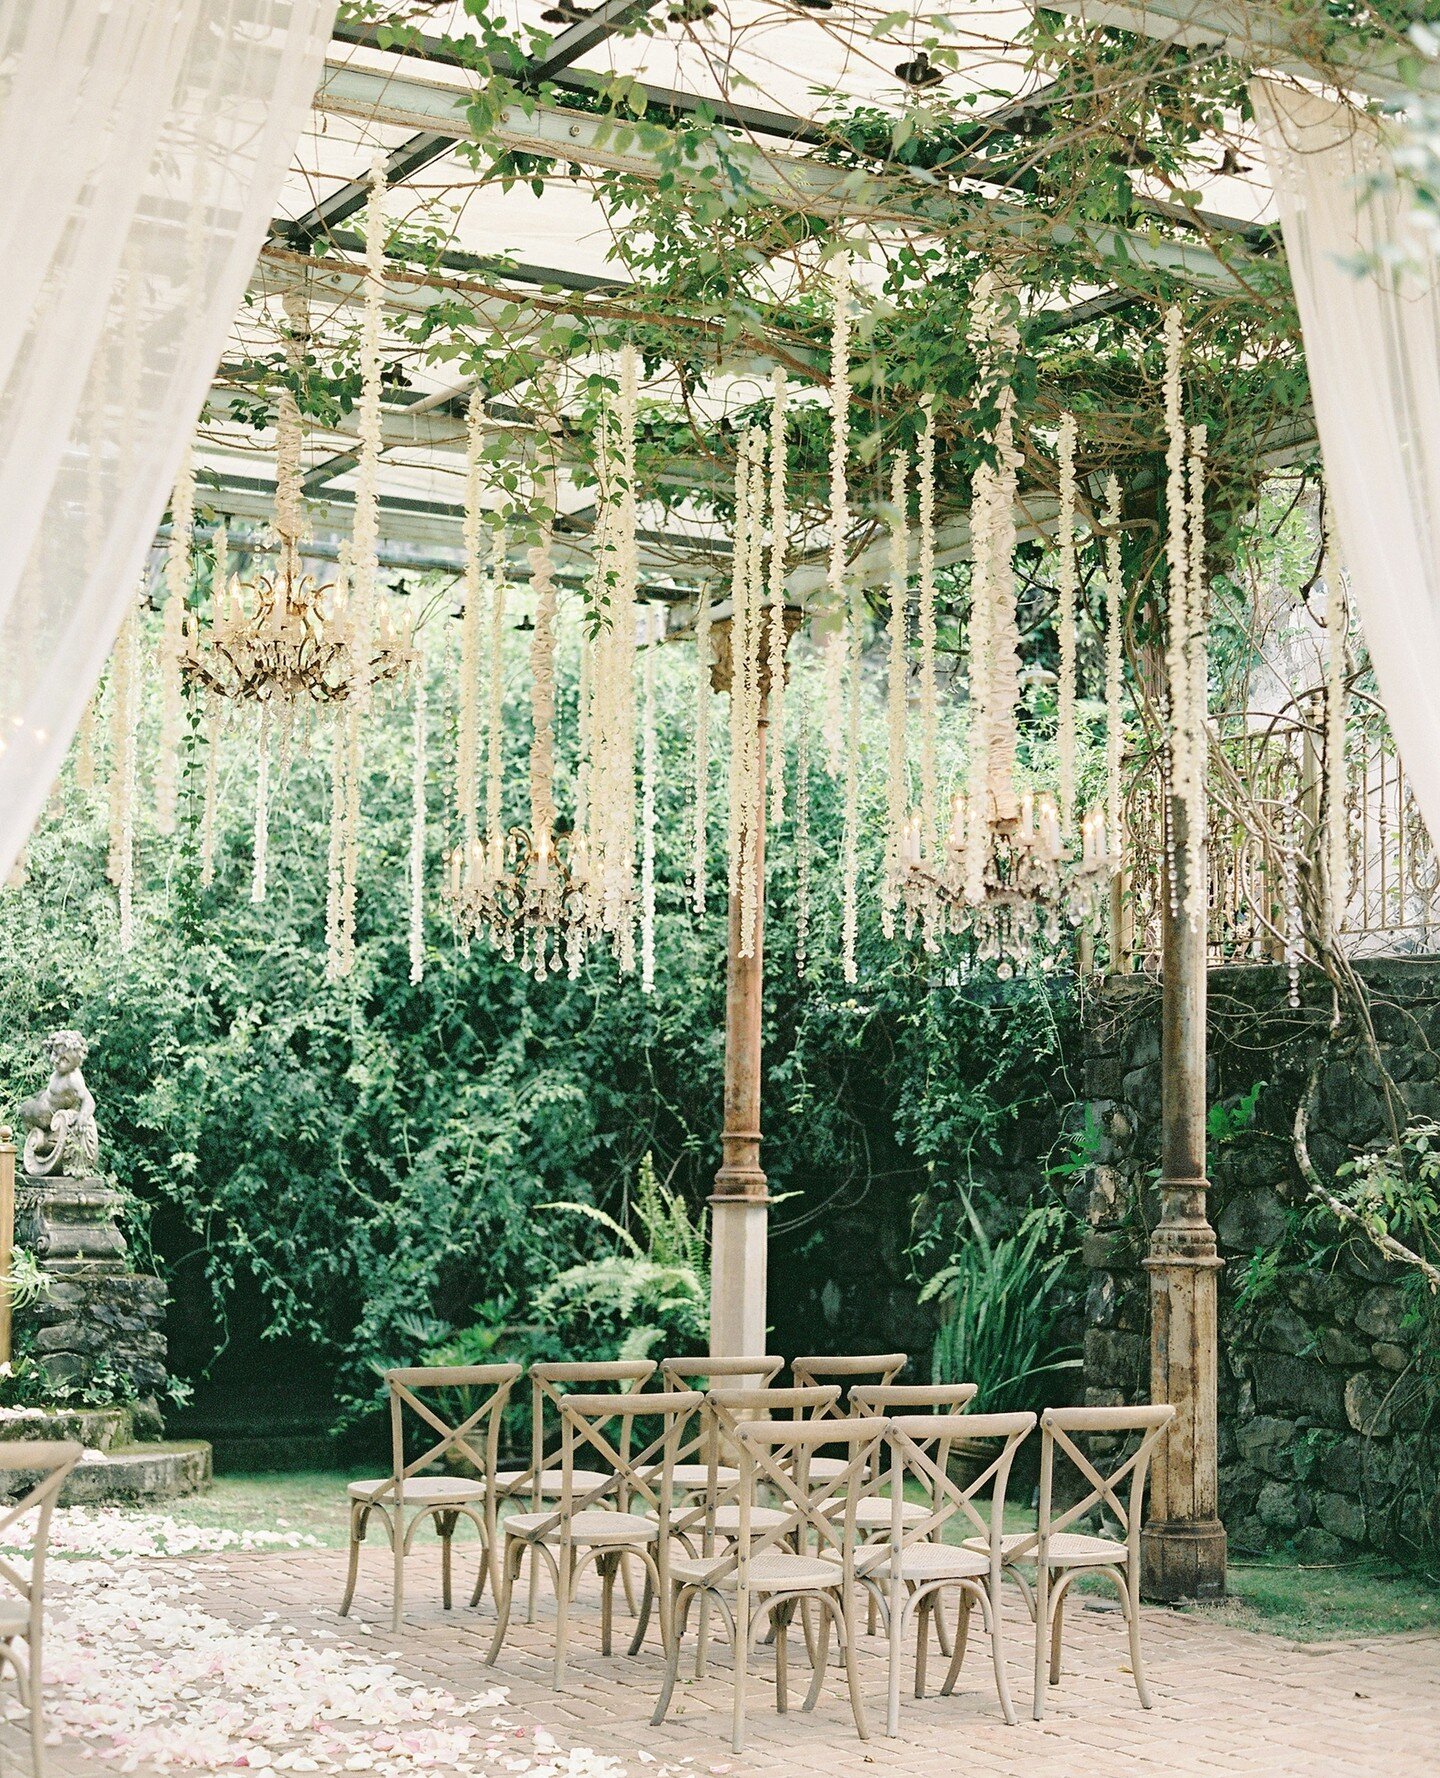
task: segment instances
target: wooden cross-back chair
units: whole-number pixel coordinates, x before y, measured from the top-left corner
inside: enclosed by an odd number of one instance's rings
[[[1132,1671],[1140,1703],[1147,1709],[1152,1706],[1142,1667],[1139,1612],[1141,1579],[1140,1533],[1148,1468],[1155,1448],[1176,1415],[1172,1404],[1115,1408],[1053,1408],[1043,1411],[1038,1520],[1035,1532],[1012,1535],[1005,1540],[1005,1568],[1021,1585],[1033,1615],[1035,1631],[1033,1715],[1039,1721],[1043,1713],[1048,1648],[1048,1683],[1059,1684],[1065,1595],[1081,1571],[1105,1576],[1116,1588],[1128,1628]],[[1135,1439],[1132,1448],[1112,1465],[1097,1465],[1076,1440],[1094,1435]],[[1079,1474],[1082,1493],[1059,1512],[1053,1503],[1056,1458]],[[1097,1508],[1109,1511],[1120,1529],[1120,1538],[1069,1529]]]
[[[712,1356],[661,1360],[660,1379],[662,1389],[768,1387],[784,1366],[783,1358],[776,1355]],[[712,1478],[710,1441],[714,1433],[713,1415],[703,1409],[698,1419],[695,1451],[683,1450],[675,1466],[674,1481],[677,1492],[704,1490]],[[729,1484],[738,1479],[738,1471],[720,1464],[720,1475]]]
[[[546,1501],[558,1499],[563,1484],[561,1403],[567,1390],[588,1391],[615,1386],[622,1391],[640,1391],[658,1369],[654,1360],[588,1362],[544,1362],[531,1365],[531,1461],[528,1469],[502,1472],[497,1478],[497,1492],[502,1500],[512,1502],[528,1498],[530,1512],[538,1512]],[[577,1488],[601,1490],[597,1498],[602,1499],[609,1472],[594,1468],[579,1471],[571,1478]],[[531,1566],[526,1622],[534,1623],[538,1597],[539,1563]],[[632,1610],[636,1608],[628,1569],[622,1569],[626,1596]]]
[[[965,1656],[971,1609],[977,1604],[990,1637],[996,1691],[1007,1723],[1016,1722],[1004,1664],[1002,1617],[1006,1491],[1015,1452],[1036,1424],[1033,1412],[980,1415],[932,1412],[889,1417],[886,1434],[891,1522],[888,1538],[865,1544],[856,1556],[858,1580],[885,1617],[889,1641],[887,1733],[893,1737],[899,1729],[900,1677],[907,1624],[916,1623],[915,1697],[925,1696],[928,1628],[943,1625],[942,1606],[946,1595],[959,1595],[959,1620],[941,1695],[951,1694]],[[998,1449],[968,1481],[957,1481],[950,1471],[950,1451],[960,1441],[993,1441]],[[907,1480],[929,1499],[918,1515],[906,1511]],[[945,1534],[957,1519],[964,1534],[981,1534],[966,1544],[947,1541]],[[976,1503],[988,1493],[986,1512]]]
[[[808,1355],[794,1358],[790,1367],[796,1386],[835,1385],[841,1390],[841,1399],[829,1412],[837,1414],[852,1412],[851,1395],[857,1386],[891,1386],[910,1360],[907,1354],[896,1352],[881,1354],[838,1355]],[[811,1471],[820,1473],[839,1459],[816,1457]]]
[[[400,1367],[384,1372],[390,1404],[392,1471],[390,1477],[349,1483],[350,1534],[348,1573],[339,1614],[349,1613],[357,1583],[360,1551],[372,1513],[384,1524],[392,1552],[393,1580],[392,1627],[401,1629],[404,1605],[404,1564],[419,1524],[432,1519],[442,1544],[442,1603],[447,1611],[452,1605],[452,1538],[462,1516],[476,1526],[481,1542],[481,1557],[471,1604],[478,1602],[488,1572],[492,1577],[498,1503],[495,1482],[501,1419],[514,1384],[524,1372],[518,1363],[465,1366]],[[406,1462],[406,1422],[418,1422],[433,1439],[420,1455]],[[432,1399],[437,1392],[461,1392],[461,1418],[448,1418]],[[467,1465],[474,1474],[424,1473],[450,1455]],[[481,1398],[472,1406],[469,1398],[477,1390]]]
[[[732,1747],[737,1754],[744,1750],[747,1684],[751,1656],[768,1624],[774,1627],[776,1703],[782,1713],[788,1708],[788,1628],[797,1611],[808,1606],[822,1613],[818,1648],[811,1648],[812,1676],[803,1709],[814,1709],[826,1675],[831,1624],[840,1642],[854,1721],[861,1739],[868,1737],[855,1660],[855,1505],[858,1479],[873,1465],[886,1424],[881,1418],[738,1419],[733,1428],[740,1466],[737,1531],[727,1550],[696,1556],[674,1554],[670,1564],[670,1642],[665,1680],[651,1722],[657,1726],[666,1718],[677,1679],[681,1642],[691,1606],[713,1607],[727,1627],[733,1655]],[[817,1478],[812,1471],[813,1453],[825,1446],[845,1448],[839,1470]],[[762,1487],[779,1506],[761,1510],[754,1504]]]
[[[932,1385],[880,1385],[858,1384],[848,1394],[851,1411],[860,1415],[914,1414],[923,1411],[944,1415],[963,1414],[979,1391],[974,1383]],[[857,1525],[862,1535],[889,1535],[892,1522],[889,1469],[883,1466],[867,1483],[865,1492],[857,1506]],[[922,1502],[903,1501],[902,1516],[909,1522],[917,1522],[927,1509]]]
[[[0,1664],[12,1670],[28,1720],[33,1778],[44,1778],[44,1731],[42,1707],[42,1669],[45,1571],[52,1513],[62,1488],[84,1451],[75,1441],[0,1441],[0,1487],[7,1495],[14,1484],[23,1485],[38,1473],[39,1477],[19,1500],[0,1506],[0,1537],[29,1514],[37,1515],[28,1570],[0,1555],[0,1588],[7,1596],[0,1598]]]
[[[627,1556],[638,1557],[645,1571],[647,1595],[658,1599],[662,1645],[669,1650],[669,1578],[674,1463],[688,1424],[700,1409],[702,1398],[692,1390],[661,1393],[575,1394],[557,1397],[562,1429],[559,1494],[553,1506],[511,1515],[502,1522],[505,1542],[498,1620],[486,1664],[496,1661],[508,1628],[514,1584],[526,1554],[549,1569],[556,1595],[556,1621],[553,1681],[556,1691],[564,1685],[570,1612],[580,1571],[593,1560],[601,1581],[601,1654],[611,1653],[614,1584]],[[659,1422],[659,1431],[637,1452],[635,1425],[638,1420]],[[638,1625],[629,1652],[637,1653],[645,1635],[647,1613]],[[593,1455],[606,1466],[602,1472],[582,1468],[576,1459]],[[585,1480],[598,1472],[602,1479],[596,1485]]]

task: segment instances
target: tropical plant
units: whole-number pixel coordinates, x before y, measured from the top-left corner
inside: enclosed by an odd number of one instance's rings
[[[660,1346],[671,1356],[699,1351],[708,1332],[709,1292],[705,1211],[692,1212],[683,1195],[658,1178],[648,1150],[641,1159],[630,1215],[636,1231],[600,1208],[579,1202],[558,1203],[541,1207],[585,1217],[614,1236],[616,1250],[566,1268],[535,1296],[537,1319],[553,1328],[567,1349],[589,1358],[643,1358]]]
[[[1038,1409],[1053,1400],[1054,1378],[1081,1366],[1078,1348],[1056,1344],[1064,1302],[1064,1284],[1077,1258],[1073,1217],[1061,1204],[1037,1205],[1027,1212],[1013,1235],[992,1240],[968,1192],[960,1191],[963,1239],[951,1262],[929,1279],[921,1293],[920,1302],[939,1301],[942,1316],[931,1358],[934,1382],[974,1382],[982,1408],[1000,1410]]]

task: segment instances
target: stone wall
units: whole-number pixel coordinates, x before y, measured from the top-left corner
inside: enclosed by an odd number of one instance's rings
[[[1426,1410],[1412,1369],[1406,1268],[1385,1261],[1364,1237],[1334,1240],[1323,1263],[1304,1264],[1302,1242],[1251,1300],[1257,1254],[1273,1252],[1313,1206],[1294,1156],[1293,1119],[1302,1094],[1312,1106],[1309,1148],[1323,1180],[1359,1148],[1389,1135],[1378,1075],[1363,1048],[1333,1035],[1330,986],[1317,979],[1302,982],[1300,1007],[1290,1008],[1284,970],[1249,966],[1210,973],[1211,1212],[1226,1265],[1221,1287],[1220,1506],[1235,1549],[1294,1547],[1305,1559],[1324,1561],[1406,1540],[1434,1506],[1433,1456],[1418,1436]],[[1160,1150],[1159,990],[1144,977],[1109,980],[1093,1003],[1086,1025],[1086,1086],[1094,1145],[1090,1176],[1086,1358],[1087,1401],[1105,1405],[1143,1396],[1149,1384],[1148,1281],[1139,1264],[1158,1209],[1152,1184]],[[1364,963],[1383,1058],[1411,1117],[1440,1118],[1440,957]],[[1249,1108],[1243,1098],[1258,1080],[1266,1083]]]

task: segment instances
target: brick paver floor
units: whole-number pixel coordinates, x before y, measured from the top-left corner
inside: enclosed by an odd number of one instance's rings
[[[569,1688],[558,1696],[549,1689],[550,1622],[545,1601],[533,1628],[517,1620],[496,1669],[482,1665],[494,1622],[490,1604],[441,1612],[433,1556],[417,1549],[409,1565],[409,1622],[398,1636],[389,1630],[385,1552],[372,1545],[352,1619],[336,1617],[344,1557],[328,1551],[195,1558],[150,1564],[150,1571],[177,1577],[186,1600],[236,1628],[283,1627],[321,1647],[353,1642],[356,1658],[390,1658],[402,1674],[465,1699],[501,1683],[510,1691],[504,1714],[517,1748],[532,1747],[537,1726],[567,1749],[584,1747],[635,1775],[683,1765],[700,1774],[794,1774],[796,1778],[878,1778],[877,1767],[905,1777],[1085,1778],[1116,1774],[1384,1775],[1388,1778],[1440,1775],[1440,1638],[1415,1636],[1304,1646],[1215,1625],[1195,1615],[1147,1610],[1143,1636],[1155,1708],[1141,1711],[1131,1682],[1123,1622],[1115,1612],[1082,1605],[1066,1626],[1066,1671],[1040,1725],[1030,1719],[1026,1625],[1018,1599],[1008,1638],[1010,1681],[1022,1721],[1008,1728],[999,1715],[991,1681],[989,1642],[977,1621],[960,1687],[952,1698],[905,1699],[899,1739],[884,1738],[884,1646],[878,1637],[862,1640],[861,1673],[873,1739],[864,1744],[854,1735],[841,1675],[834,1674],[814,1714],[775,1714],[767,1650],[751,1692],[750,1747],[737,1759],[728,1745],[729,1670],[718,1660],[705,1681],[682,1684],[666,1726],[652,1730],[648,1720],[660,1677],[656,1644],[640,1656],[599,1656],[598,1600],[588,1592],[577,1610]],[[51,1749],[50,1778],[90,1778],[107,1767],[83,1743],[69,1737]],[[792,1637],[792,1706],[803,1696],[803,1643]],[[13,1724],[0,1730],[0,1753],[18,1765],[21,1744]]]

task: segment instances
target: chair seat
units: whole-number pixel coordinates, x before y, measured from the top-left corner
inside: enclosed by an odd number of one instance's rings
[[[867,1532],[888,1530],[892,1524],[892,1504],[889,1498],[871,1496],[856,1502],[855,1522],[857,1529]],[[902,1502],[901,1515],[902,1525],[913,1525],[921,1522],[930,1516],[930,1509],[921,1502]],[[844,1519],[845,1506],[842,1499],[828,1509],[827,1516],[836,1519]]]
[[[848,1459],[817,1456],[810,1459],[807,1470],[809,1478],[813,1483],[832,1481],[843,1475],[850,1465]],[[868,1467],[861,1475],[862,1480],[869,1480]]]
[[[673,1487],[677,1490],[704,1490],[709,1484],[710,1472],[707,1464],[699,1463],[683,1463],[674,1465],[672,1475]],[[733,1487],[739,1480],[738,1469],[718,1465],[715,1474],[717,1485],[721,1487]]]
[[[572,1513],[569,1523],[571,1539],[574,1543],[593,1546],[655,1542],[659,1533],[656,1521],[639,1514],[594,1510]],[[502,1522],[506,1535],[552,1543],[561,1541],[562,1530],[554,1511],[511,1514]]]
[[[469,1504],[485,1497],[486,1487],[484,1482],[439,1474],[411,1476],[404,1481],[401,1491],[403,1505],[437,1506]],[[346,1492],[351,1499],[384,1506],[394,1503],[395,1492],[392,1478],[349,1482]]]
[[[1058,1533],[1049,1538],[1048,1563],[1053,1567],[1124,1565],[1128,1560],[1128,1548],[1124,1543],[1107,1538],[1079,1533]],[[1002,1557],[1009,1563],[1013,1549],[1033,1539],[1033,1533],[1007,1534],[1002,1541]],[[1035,1566],[1037,1551],[1033,1546],[1019,1557],[1016,1565]],[[983,1539],[967,1540],[965,1548],[982,1550],[986,1547]]]
[[[763,1532],[785,1522],[791,1515],[780,1509],[752,1504],[750,1511],[750,1524],[753,1533]],[[714,1529],[718,1534],[731,1537],[739,1537],[740,1509],[739,1504],[724,1504],[716,1507],[714,1514]]]
[[[749,1584],[752,1592],[775,1592],[809,1588],[832,1589],[840,1583],[835,1563],[819,1556],[806,1556],[778,1550],[765,1550],[752,1557],[749,1567]],[[737,1570],[722,1573],[731,1560],[728,1556],[698,1558],[676,1555],[671,1558],[670,1571],[673,1580],[683,1585],[706,1585],[716,1576],[715,1584],[727,1590],[735,1590],[738,1583]]]
[[[502,1471],[495,1474],[496,1491],[503,1494],[522,1495],[533,1492],[533,1479],[529,1471]],[[572,1488],[575,1493],[588,1494],[613,1479],[608,1473],[576,1468],[572,1473]],[[540,1477],[540,1492],[543,1497],[557,1498],[563,1493],[564,1479],[562,1468],[544,1469]]]

